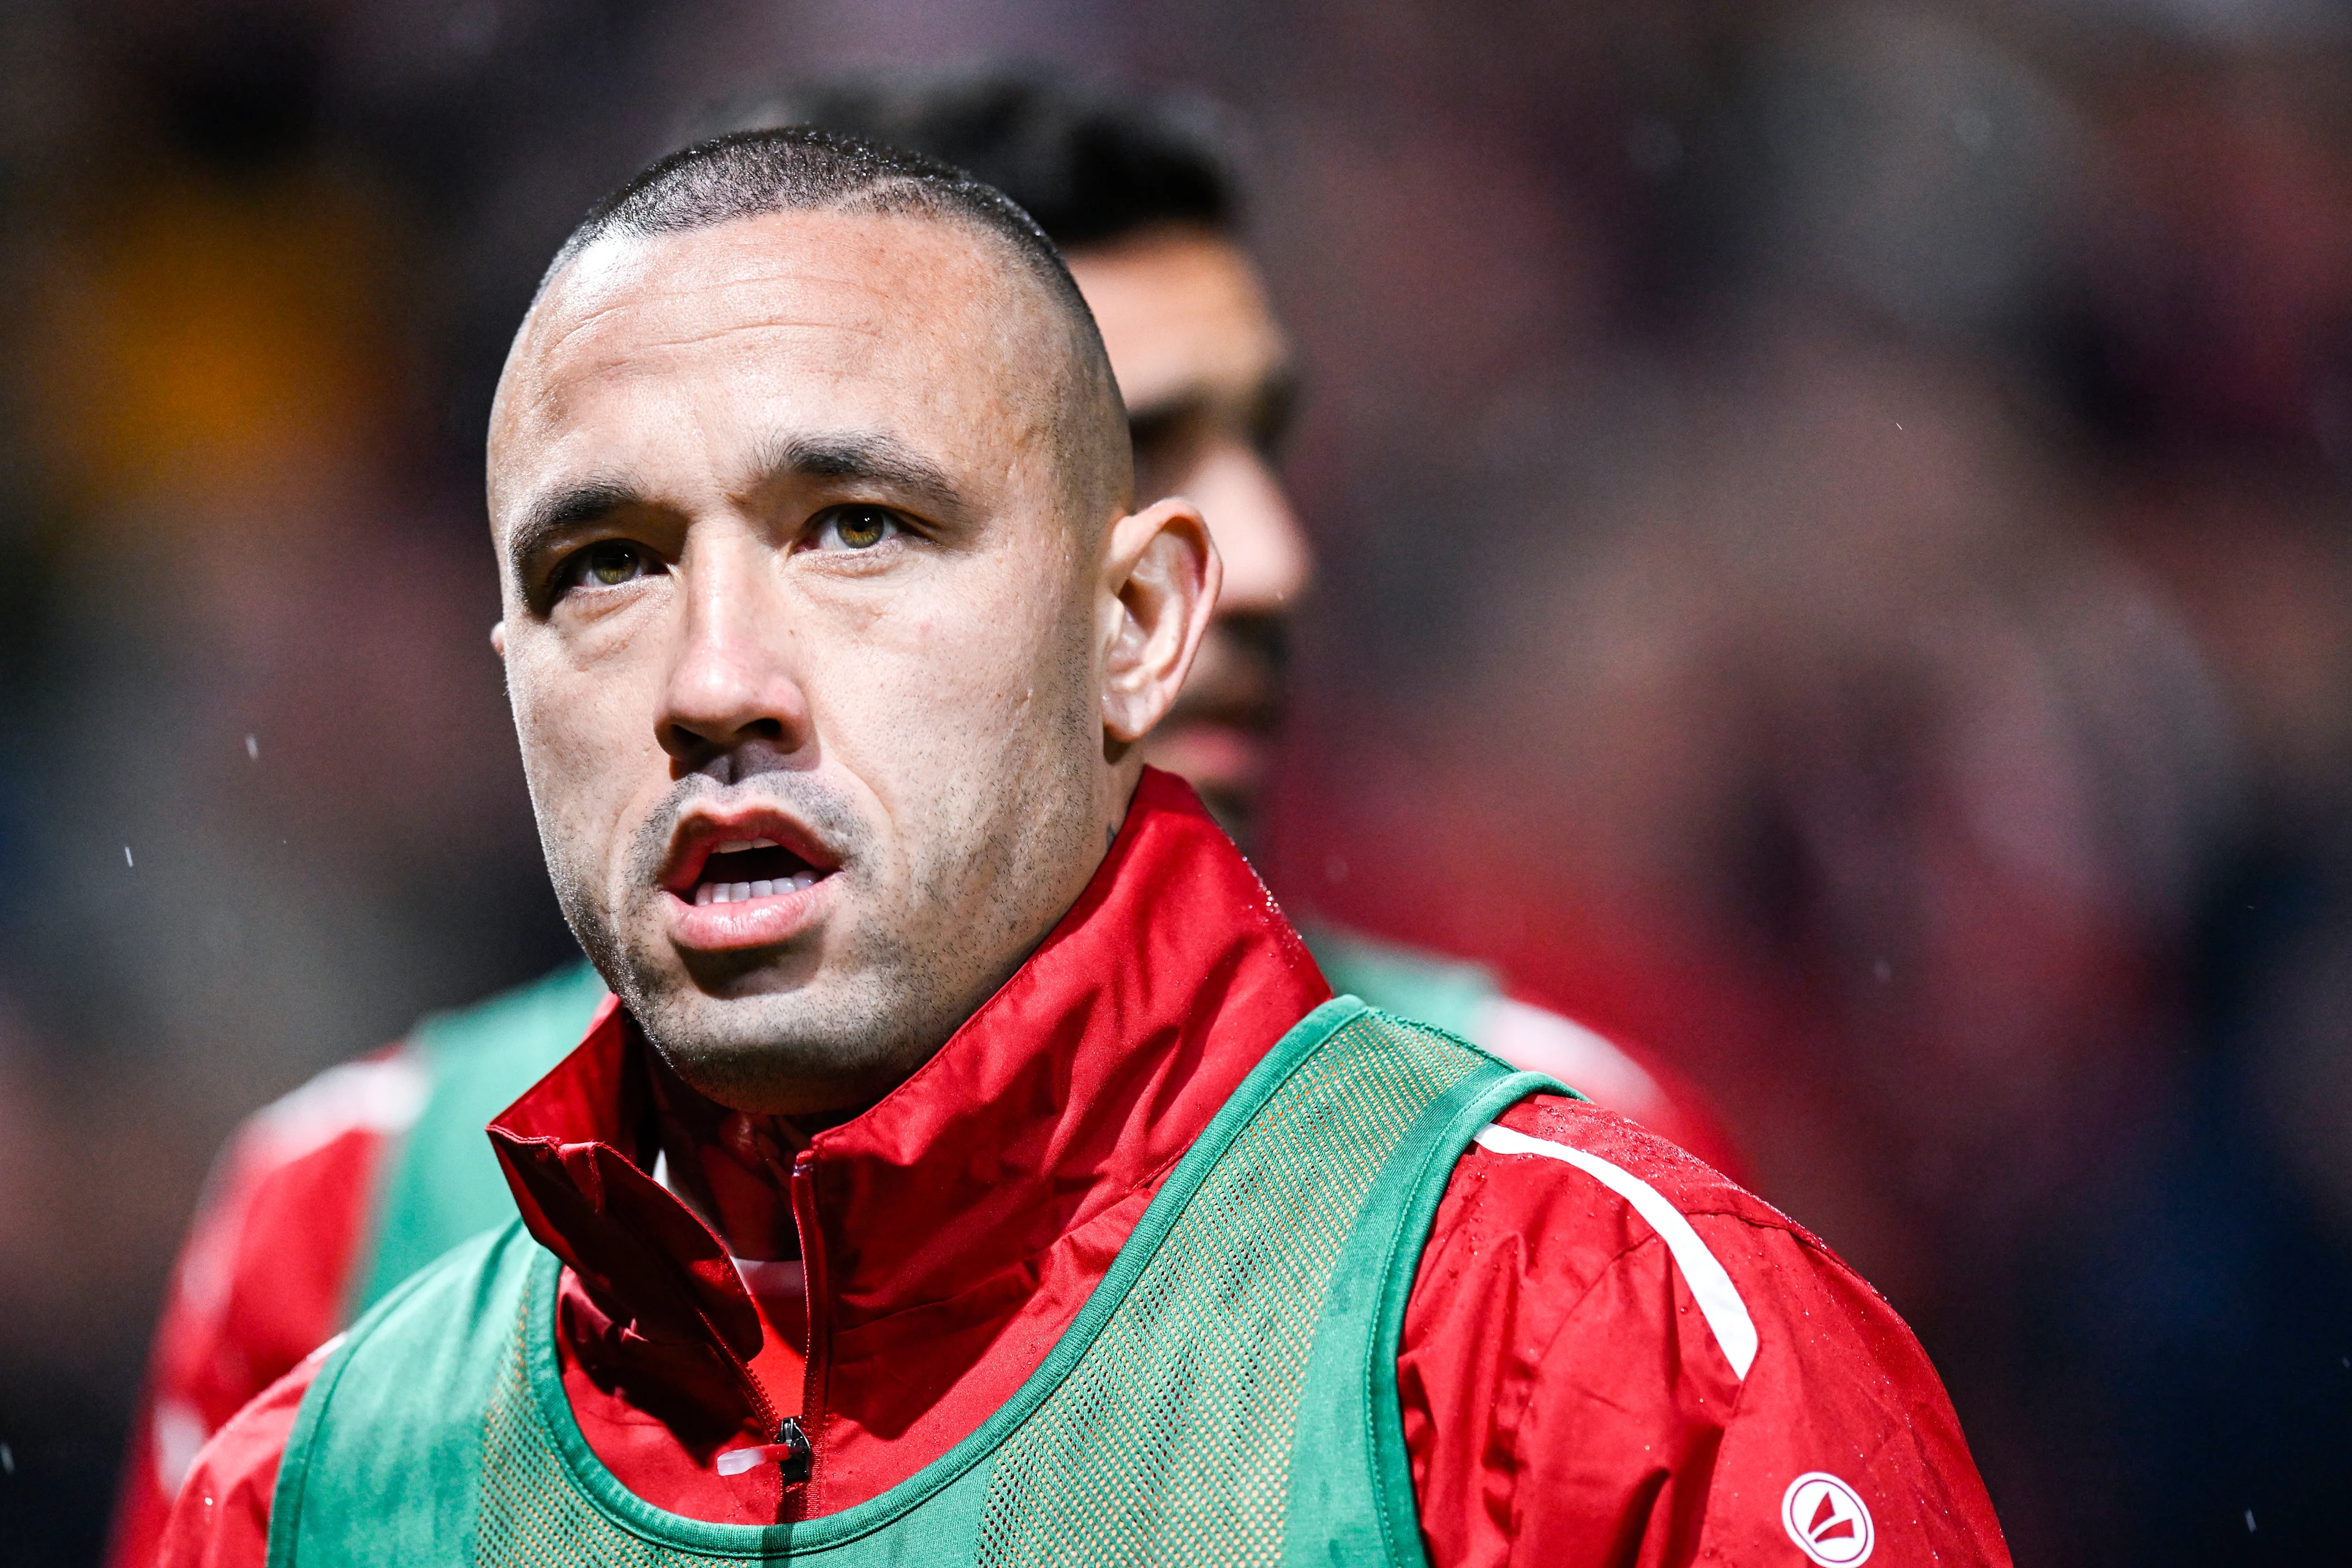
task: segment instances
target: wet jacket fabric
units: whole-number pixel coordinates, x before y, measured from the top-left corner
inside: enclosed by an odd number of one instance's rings
[[[458,1243],[510,1220],[514,1205],[484,1126],[572,1050],[609,994],[593,969],[580,962],[483,1002],[426,1019],[404,1040],[369,1058],[335,1066],[249,1119],[227,1145],[194,1221],[165,1301],[121,1476],[107,1568],[143,1568],[153,1560],[168,1509],[200,1446],[247,1403],[406,1278]],[[1345,930],[1316,925],[1302,933],[1334,989],[1470,1038],[1521,1068],[1545,1072],[1737,1176],[1731,1144],[1696,1094],[1664,1070],[1569,1018],[1511,996],[1480,966],[1382,943]]]
[[[1313,962],[1250,871],[1177,780],[1150,773],[1095,884],[1029,963],[920,1070],[866,1113],[811,1137],[703,1103],[670,1078],[617,1010],[492,1130],[525,1224],[563,1262],[555,1327],[566,1394],[596,1456],[639,1498],[689,1518],[753,1522],[819,1515],[869,1499],[945,1453],[1026,1379],[1076,1312],[1174,1163],[1253,1066],[1328,990]],[[1936,1374],[1893,1311],[1816,1239],[1696,1160],[1603,1109],[1542,1094],[1506,1110],[1459,1161],[1433,1222],[1406,1310],[1396,1374],[1423,1538],[1433,1563],[2006,1562],[1997,1526]],[[278,1461],[315,1357],[248,1405],[200,1454],[165,1532],[163,1562],[260,1567]],[[776,1416],[794,1415],[814,1442],[811,1479],[789,1485],[772,1464],[724,1474],[719,1456],[767,1439]]]

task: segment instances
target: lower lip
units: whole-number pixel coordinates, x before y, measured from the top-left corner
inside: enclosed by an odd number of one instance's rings
[[[802,935],[816,923],[836,877],[828,874],[806,889],[722,904],[696,905],[688,894],[664,893],[671,941],[684,949],[709,952],[741,951],[780,945]]]

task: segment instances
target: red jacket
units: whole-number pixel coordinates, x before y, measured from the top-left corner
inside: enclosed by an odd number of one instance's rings
[[[1124,831],[1089,890],[1019,973],[921,1070],[863,1115],[810,1138],[709,1105],[673,1080],[617,1011],[492,1129],[526,1223],[567,1264],[557,1326],[568,1391],[591,1446],[631,1490],[674,1512],[747,1523],[832,1511],[874,1496],[940,1457],[1026,1378],[1076,1313],[1176,1160],[1261,1055],[1328,990],[1254,875],[1177,780],[1148,773]],[[1435,1220],[1408,1307],[1397,1373],[1424,1531],[1433,1563],[1683,1563],[1706,1556],[1739,1562],[2006,1563],[1997,1526],[1935,1373],[1892,1310],[1817,1240],[1708,1168],[1605,1110],[1542,1095],[1515,1106],[1463,1157]],[[166,1563],[261,1566],[275,1467],[316,1356],[246,1408],[200,1454],[166,1531]],[[719,1455],[765,1439],[760,1405],[802,1417],[816,1450],[813,1479],[788,1489],[772,1465],[722,1476]],[[804,1265],[738,1269],[717,1234],[646,1173],[657,1158],[741,1254]]]

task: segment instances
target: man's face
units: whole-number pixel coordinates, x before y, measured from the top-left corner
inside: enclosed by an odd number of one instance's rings
[[[1083,889],[1125,804],[1134,766],[1106,761],[1107,665],[1117,660],[1118,592],[1104,563],[1130,526],[1111,492],[1091,515],[1055,440],[1058,390],[1070,384],[1070,331],[1040,285],[962,226],[919,218],[792,212],[676,236],[595,244],[549,288],[516,342],[493,413],[488,498],[505,578],[501,647],[543,843],[565,914],[649,1036],[695,1088],[739,1109],[793,1113],[835,1110],[877,1095],[921,1059],[1009,973]],[[1195,574],[1203,620],[1214,567]]]
[[[1133,434],[1138,499],[1182,494],[1204,513],[1225,566],[1217,617],[1175,710],[1144,743],[1147,761],[1189,778],[1231,833],[1248,847],[1283,696],[1281,633],[1292,603],[1307,584],[1311,563],[1304,535],[1270,464],[1292,403],[1289,353],[1255,268],[1234,242],[1203,231],[1169,228],[1070,254],[1069,266],[1096,317],[1127,404]]]

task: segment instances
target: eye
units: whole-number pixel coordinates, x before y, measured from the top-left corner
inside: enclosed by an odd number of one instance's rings
[[[827,509],[817,516],[814,547],[819,550],[859,552],[869,551],[907,531],[898,516],[887,508],[867,504],[848,504]]]
[[[661,566],[647,548],[625,540],[604,540],[587,546],[567,560],[559,574],[560,587],[613,588],[660,574]]]

